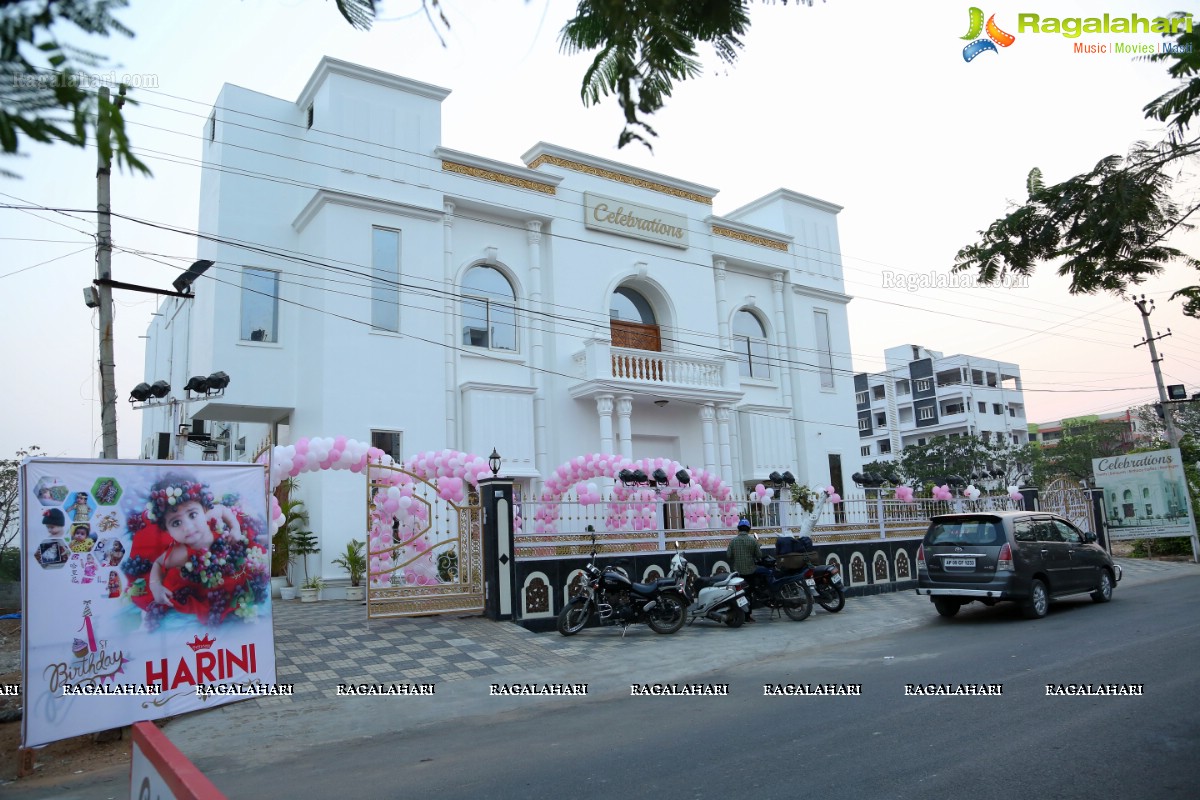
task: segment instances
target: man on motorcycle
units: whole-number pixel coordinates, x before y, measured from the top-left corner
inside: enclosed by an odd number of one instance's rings
[[[750,533],[751,524],[747,518],[741,518],[738,523],[738,533],[730,542],[727,548],[727,556],[732,570],[747,580],[748,584],[756,578],[756,574],[761,570],[756,563],[762,556],[760,544]],[[746,612],[746,622],[750,623],[755,622],[749,610]]]

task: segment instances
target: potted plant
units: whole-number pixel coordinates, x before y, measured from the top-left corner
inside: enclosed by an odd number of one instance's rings
[[[306,603],[317,602],[320,598],[320,593],[324,583],[321,577],[315,576],[306,580],[299,590],[301,602]]]
[[[367,561],[364,552],[364,542],[352,538],[347,544],[345,553],[332,561],[334,565],[340,567],[349,573],[351,585],[346,590],[346,600],[362,600],[364,596],[364,589],[361,585],[361,581],[366,571]]]
[[[323,584],[320,577],[309,577],[307,566],[307,556],[320,552],[315,533],[307,530],[291,531],[290,538],[290,551],[294,556],[301,557],[304,566],[305,580],[301,588],[300,597],[303,602],[314,602]]]
[[[280,493],[284,499],[280,505],[283,521],[279,528],[272,537],[271,572],[273,590],[277,589],[280,597],[286,600],[295,599],[296,587],[292,584],[289,573],[297,554],[292,545],[293,534],[305,530],[309,520],[308,512],[302,500],[293,498],[292,494],[300,487],[297,481],[289,478],[280,484]]]

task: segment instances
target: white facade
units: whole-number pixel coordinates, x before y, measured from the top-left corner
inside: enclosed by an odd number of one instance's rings
[[[216,262],[195,284],[195,300],[167,300],[148,334],[146,380],[168,379],[179,394],[188,377],[224,370],[232,379],[223,397],[187,404],[184,417],[206,421],[230,458],[249,458],[266,437],[285,444],[304,436],[345,436],[369,442],[390,431],[396,457],[445,448],[504,456],[503,472],[534,489],[563,461],[584,453],[611,452],[634,458],[662,456],[715,471],[737,487],[789,469],[801,483],[823,486],[859,469],[846,308],[835,205],[783,189],[720,217],[713,215],[714,189],[540,142],[522,156],[523,166],[497,162],[442,147],[440,105],[446,90],[326,57],[294,102],[226,84],[206,129],[198,257]],[[364,528],[365,489],[355,475],[329,474],[303,477],[301,491],[327,559]],[[175,430],[167,408],[144,411],[145,456],[155,457],[159,432]]]
[[[917,345],[903,345],[885,350],[886,371],[878,373],[860,373],[855,376],[855,404],[858,420],[860,456],[865,462],[894,460],[905,447],[924,444],[938,436],[976,435],[988,440],[1018,446],[1029,442],[1019,366],[1013,363],[965,355],[945,356]]]

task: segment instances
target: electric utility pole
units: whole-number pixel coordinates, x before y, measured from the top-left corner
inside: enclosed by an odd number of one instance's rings
[[[1154,300],[1147,301],[1144,294],[1138,299],[1133,301],[1142,316],[1146,338],[1141,342],[1133,346],[1134,348],[1144,345],[1148,345],[1157,386],[1167,439],[1170,447],[1175,448],[1179,446],[1179,438],[1174,426],[1171,414],[1166,390],[1159,365],[1162,359],[1157,353],[1154,341],[1171,335],[1170,329],[1164,334],[1152,335],[1149,320],[1150,313],[1154,310]]]
[[[101,398],[101,416],[103,459],[118,459],[116,414],[115,363],[113,339],[113,314],[111,276],[111,204],[110,197],[111,151],[106,147],[110,134],[107,108],[111,91],[106,85],[99,89],[99,121],[97,129],[98,158],[97,181],[97,277],[99,320],[99,363]],[[120,109],[124,101],[123,91],[116,104],[116,109]]]

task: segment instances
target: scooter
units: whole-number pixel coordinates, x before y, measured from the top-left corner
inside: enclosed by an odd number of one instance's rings
[[[698,618],[704,618],[725,624],[732,628],[740,627],[744,622],[750,606],[746,593],[746,581],[736,574],[724,573],[705,578],[698,575],[690,569],[682,551],[676,542],[676,552],[672,559],[667,579],[676,580],[689,604],[686,610],[689,626]]]

